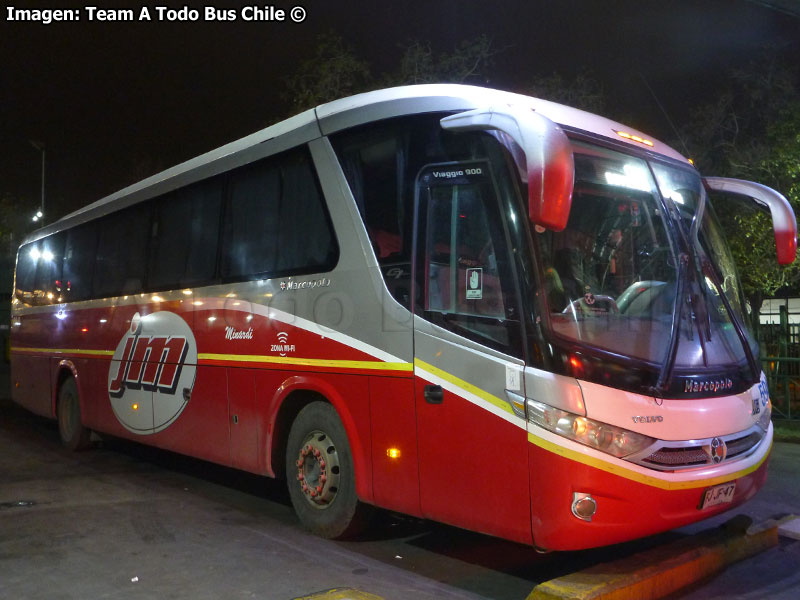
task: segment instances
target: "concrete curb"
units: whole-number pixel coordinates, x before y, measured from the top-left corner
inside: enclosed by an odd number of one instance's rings
[[[622,559],[593,567],[539,584],[530,593],[526,600],[652,600],[661,598],[692,584],[717,574],[729,565],[754,555],[778,544],[778,524],[771,521],[761,525],[749,527],[751,520],[741,514],[717,528]]]
[[[797,540],[800,540],[800,518],[796,515],[789,515],[776,522],[779,535],[785,537]]]
[[[323,591],[300,597],[295,598],[292,600],[383,600],[383,597],[350,588],[337,588]]]

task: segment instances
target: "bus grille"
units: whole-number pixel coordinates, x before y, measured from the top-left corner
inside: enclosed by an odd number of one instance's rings
[[[637,456],[630,457],[629,460],[650,468],[667,471],[691,468],[715,464],[712,458],[711,446],[713,437],[708,439],[679,442],[670,442],[660,441],[655,444]],[[748,456],[755,450],[763,438],[764,432],[755,426],[748,430],[727,436],[720,436],[726,445],[727,451],[724,461],[725,463]]]

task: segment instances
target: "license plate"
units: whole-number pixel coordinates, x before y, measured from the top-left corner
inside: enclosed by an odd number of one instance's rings
[[[735,490],[736,482],[734,481],[707,488],[704,492],[698,509],[703,509],[714,506],[727,503],[731,503],[733,499]]]

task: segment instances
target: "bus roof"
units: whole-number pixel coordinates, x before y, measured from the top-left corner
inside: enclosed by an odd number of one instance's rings
[[[62,229],[145,200],[253,161],[347,128],[402,115],[467,110],[512,104],[527,106],[564,127],[588,132],[687,163],[687,159],[666,144],[612,120],[577,109],[524,95],[481,87],[455,84],[428,84],[390,88],[364,93],[326,103],[170,168],[90,204],[29,235],[25,241],[30,241]]]
[[[360,94],[321,105],[315,109],[322,133],[326,135],[350,127],[399,115],[425,112],[466,110],[511,104],[529,107],[561,126],[581,130],[652,151],[688,164],[687,159],[668,145],[618,122],[581,110],[549,101],[510,92],[474,86],[455,84],[428,84],[392,88]],[[629,135],[625,137],[619,136],[620,131]]]

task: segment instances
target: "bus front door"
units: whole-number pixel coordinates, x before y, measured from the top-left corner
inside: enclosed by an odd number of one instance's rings
[[[524,398],[519,310],[506,231],[488,162],[431,166],[422,172],[418,181],[418,220],[414,336],[415,358],[415,382],[421,507],[424,517],[531,544],[528,453],[525,414],[519,411]]]

